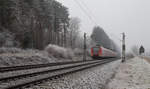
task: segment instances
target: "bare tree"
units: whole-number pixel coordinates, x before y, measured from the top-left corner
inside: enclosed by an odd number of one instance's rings
[[[131,49],[133,53],[135,56],[139,55],[139,51],[137,50],[139,50],[137,45],[135,45],[131,47]]]
[[[70,39],[70,44],[71,48],[75,48],[75,43],[76,45],[75,40],[76,42],[78,35],[79,37],[79,34],[80,30],[79,32],[80,24],[80,19],[76,17],[72,17],[71,19],[70,17],[69,25]]]
[[[94,26],[93,33],[91,35],[92,40],[96,42],[96,43],[101,45],[106,48],[111,49],[111,41],[109,37],[104,30],[104,29],[98,26],[96,26],[95,28]]]

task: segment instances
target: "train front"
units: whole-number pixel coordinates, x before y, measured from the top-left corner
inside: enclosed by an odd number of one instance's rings
[[[109,49],[105,48],[101,46],[95,46],[91,48],[91,57],[94,59],[98,59],[98,58],[102,59],[107,58],[113,58],[117,57],[117,53]]]
[[[102,50],[100,46],[95,46],[91,48],[91,56],[93,59],[100,58],[102,54]]]

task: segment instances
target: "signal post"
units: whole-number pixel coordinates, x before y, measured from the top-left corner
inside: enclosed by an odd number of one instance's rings
[[[122,62],[125,62],[125,52],[126,48],[125,43],[125,33],[122,33]]]
[[[87,49],[86,42],[86,33],[84,33],[84,52],[83,57],[83,61],[86,61],[86,47]]]

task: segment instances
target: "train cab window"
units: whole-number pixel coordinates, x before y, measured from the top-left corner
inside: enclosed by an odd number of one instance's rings
[[[99,47],[94,47],[93,50],[94,54],[98,53],[99,51]]]

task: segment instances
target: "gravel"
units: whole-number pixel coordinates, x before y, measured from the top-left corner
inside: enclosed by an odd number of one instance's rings
[[[104,89],[106,85],[110,78],[112,78],[113,75],[120,64],[120,60],[116,61],[114,61],[114,62],[99,66],[88,69],[78,72],[67,75],[62,77],[58,79],[56,79],[49,81],[46,82],[32,87],[26,89]]]
[[[78,63],[63,65],[54,66],[39,68],[30,69],[24,70],[12,71],[1,73],[0,74],[0,79],[3,78],[15,76],[19,75],[32,73],[45,71],[50,70],[58,69],[67,67],[75,65],[73,66],[75,66],[88,63],[93,63],[98,61],[88,61],[86,62]]]

